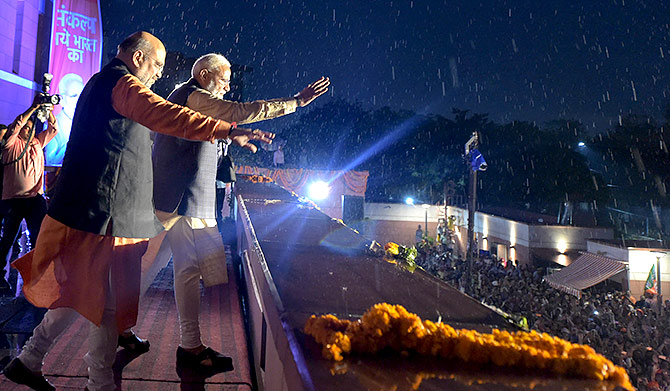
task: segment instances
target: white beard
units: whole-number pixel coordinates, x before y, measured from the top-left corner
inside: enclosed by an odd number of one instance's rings
[[[206,90],[210,92],[213,96],[219,99],[222,99],[225,93],[225,91],[222,91],[217,93],[213,92],[216,88],[216,83],[212,80],[210,80],[210,81],[206,87]]]

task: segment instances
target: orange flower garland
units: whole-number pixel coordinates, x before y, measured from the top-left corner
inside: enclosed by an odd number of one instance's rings
[[[399,253],[399,245],[393,242],[388,242],[384,247],[385,251],[391,254],[392,255],[398,255]]]
[[[363,353],[375,353],[385,348],[390,348],[397,351],[413,351],[425,355],[459,359],[463,361],[481,364],[493,364],[498,366],[545,370],[558,375],[566,375],[601,380],[609,380],[629,390],[633,389],[627,374],[623,368],[617,366],[588,346],[572,343],[545,333],[517,331],[512,333],[495,329],[489,334],[464,329],[457,330],[446,324],[424,320],[399,305],[381,303],[371,307],[359,321],[341,320],[332,315],[311,316],[306,323],[305,332],[323,346],[323,357],[341,362],[344,353],[356,352]]]
[[[249,175],[249,180],[254,183],[269,183],[273,182],[272,178],[262,175],[251,175],[250,177]]]

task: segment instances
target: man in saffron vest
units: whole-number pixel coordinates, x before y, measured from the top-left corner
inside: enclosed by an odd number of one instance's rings
[[[175,297],[180,321],[181,343],[177,350],[177,368],[195,369],[208,375],[232,369],[231,359],[204,345],[201,340],[199,325],[200,299],[200,281],[201,277],[207,286],[228,281],[225,275],[225,255],[222,241],[216,226],[215,202],[217,159],[217,146],[206,142],[185,140],[166,134],[157,134],[153,150],[154,176],[154,198],[158,215],[167,230],[167,236],[173,255]],[[176,88],[168,97],[169,101],[182,105],[209,116],[234,123],[245,124],[274,118],[295,112],[297,107],[305,106],[326,92],[330,83],[328,78],[322,77],[292,97],[240,103],[222,99],[225,94],[230,91],[231,63],[221,54],[210,53],[199,58],[193,65],[191,79]],[[208,244],[199,244],[199,238],[205,238]],[[211,275],[216,273],[224,275],[219,278]],[[206,252],[218,248],[222,250]]]
[[[90,321],[89,350],[85,357],[89,375],[87,386],[88,391],[112,390],[116,388],[112,369],[119,333],[127,332],[136,322],[140,285],[140,262],[148,240],[163,229],[155,214],[152,200],[153,184],[150,130],[175,136],[212,142],[216,139],[230,138],[233,142],[245,147],[250,139],[270,142],[273,135],[265,132],[234,128],[230,123],[212,118],[166,101],[148,89],[162,74],[166,52],[161,40],[146,32],[136,32],[119,44],[117,56],[88,82],[80,96],[74,116],[70,139],[58,183],[34,250],[14,263],[24,279],[23,289],[26,299],[37,306],[49,309],[18,357],[10,362],[3,372],[11,380],[38,390],[55,390],[41,373],[43,360],[55,340],[78,314]]]

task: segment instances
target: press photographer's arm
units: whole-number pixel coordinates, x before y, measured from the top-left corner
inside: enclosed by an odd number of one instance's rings
[[[14,120],[0,135],[0,139],[5,140],[7,139],[24,127],[24,126],[28,120],[39,107],[40,106],[37,102],[37,99],[35,99],[32,105],[23,113],[17,116]]]

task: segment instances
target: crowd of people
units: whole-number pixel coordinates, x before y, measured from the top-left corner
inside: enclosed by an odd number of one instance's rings
[[[519,319],[525,318],[529,328],[561,337],[572,342],[589,345],[616,364],[625,368],[637,390],[670,391],[670,331],[670,301],[665,301],[663,310],[660,314],[655,297],[647,295],[636,300],[627,293],[601,284],[584,291],[581,298],[556,290],[543,281],[544,269],[523,265],[516,267],[511,261],[504,264],[493,256],[481,257],[470,264],[470,278],[467,278],[467,262],[446,252],[427,246],[420,246],[420,254],[415,261],[430,273],[488,305],[493,306]]]

